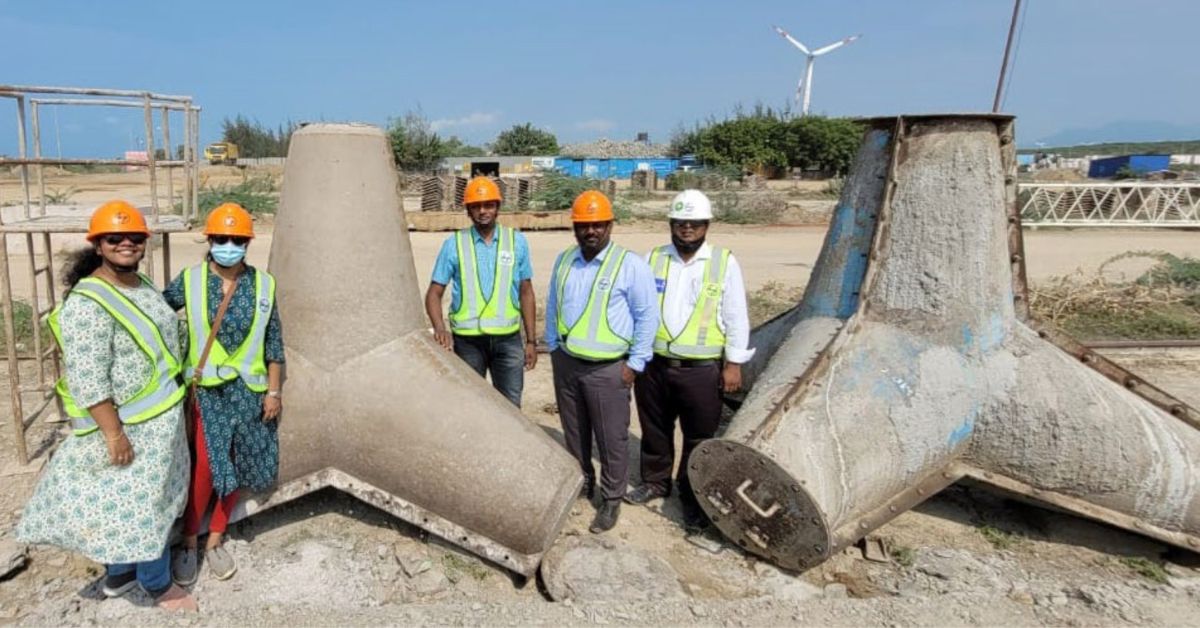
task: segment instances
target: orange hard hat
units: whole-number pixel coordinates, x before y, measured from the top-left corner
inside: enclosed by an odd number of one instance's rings
[[[113,200],[105,203],[95,210],[91,217],[87,234],[87,240],[93,241],[99,236],[112,233],[139,233],[147,236],[151,235],[146,222],[141,212],[136,208],[124,200]]]
[[[586,190],[579,195],[572,204],[571,216],[572,222],[601,222],[614,220],[611,202],[607,196],[597,190]]]
[[[208,236],[219,235],[254,238],[253,220],[250,214],[238,204],[230,202],[218,206],[208,215],[204,232]]]
[[[496,183],[489,178],[484,176],[478,176],[471,179],[467,184],[464,194],[464,205],[492,201],[501,202],[502,198],[500,190]]]

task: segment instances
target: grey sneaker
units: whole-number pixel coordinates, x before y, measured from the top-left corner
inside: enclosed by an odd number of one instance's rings
[[[219,580],[225,580],[231,577],[235,574],[237,569],[236,564],[233,558],[223,546],[207,549],[205,553],[206,561],[211,575]]]
[[[198,576],[198,560],[196,548],[180,548],[173,553],[171,566],[172,580],[177,584],[184,586],[190,586],[196,583]]]

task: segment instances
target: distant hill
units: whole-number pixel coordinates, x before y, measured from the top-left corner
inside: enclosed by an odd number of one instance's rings
[[[1033,149],[1039,145],[1060,147],[1088,144],[1156,142],[1200,138],[1200,125],[1177,124],[1159,121],[1145,120],[1119,120],[1096,127],[1066,129],[1041,138],[1037,138],[1032,142],[1019,138],[1020,147]]]
[[[1050,153],[1070,157],[1080,157],[1088,155],[1162,154],[1200,154],[1200,139],[1196,140],[1174,141],[1130,142],[1117,142],[1095,143],[1076,145],[1049,145],[1033,148],[1024,147],[1017,150],[1018,154]]]

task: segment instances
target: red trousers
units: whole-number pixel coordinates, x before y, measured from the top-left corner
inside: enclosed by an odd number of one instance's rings
[[[193,413],[195,417],[195,451],[188,505],[185,514],[184,536],[192,536],[198,534],[204,515],[213,496],[212,475],[201,417],[197,403]],[[224,533],[227,527],[229,516],[238,499],[238,492],[236,490],[222,498],[217,499],[209,525],[209,533]]]

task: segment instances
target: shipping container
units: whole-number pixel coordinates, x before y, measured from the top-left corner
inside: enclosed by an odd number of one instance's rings
[[[1168,169],[1170,162],[1170,155],[1125,155],[1091,160],[1088,170],[1088,178],[1114,178],[1124,167],[1139,175]]]

